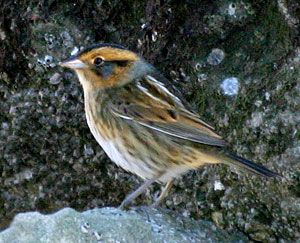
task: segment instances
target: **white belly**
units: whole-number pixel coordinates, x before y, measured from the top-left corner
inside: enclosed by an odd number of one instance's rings
[[[131,156],[127,151],[125,146],[120,143],[121,142],[116,139],[118,138],[111,140],[113,139],[108,140],[104,138],[95,126],[91,125],[91,122],[88,116],[86,116],[89,127],[94,137],[98,143],[102,148],[111,160],[121,167],[127,171],[131,172],[145,179],[153,178],[155,175],[153,170],[148,167],[147,167],[145,163],[139,159],[136,159]],[[118,150],[116,145],[114,144],[118,144]]]
[[[149,179],[157,177],[157,171],[147,166],[146,160],[151,160],[145,155],[142,162],[142,160],[137,158],[133,158],[128,152],[125,145],[123,145],[121,141],[117,138],[113,139],[106,139],[102,136],[100,131],[93,125],[88,115],[86,116],[87,122],[92,133],[94,137],[98,143],[102,148],[111,160],[121,167],[125,170],[133,173],[139,176],[144,179]],[[166,172],[157,180],[164,183],[165,183],[172,179],[180,176],[180,175],[185,173],[192,168],[184,165],[180,166],[177,165],[171,168],[168,168]],[[148,161],[150,164],[152,162]],[[115,145],[118,144],[118,146]]]

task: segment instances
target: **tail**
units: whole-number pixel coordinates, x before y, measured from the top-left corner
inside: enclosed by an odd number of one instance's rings
[[[280,177],[282,176],[278,174],[274,172],[261,165],[255,163],[251,161],[244,158],[238,156],[232,153],[228,152],[226,152],[226,157],[232,159],[228,162],[231,164],[233,164],[239,167],[241,167],[251,171],[262,176],[269,177]]]

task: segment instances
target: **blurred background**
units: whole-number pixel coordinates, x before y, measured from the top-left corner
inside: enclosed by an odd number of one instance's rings
[[[0,170],[0,228],[6,228],[16,213],[37,210],[46,214],[67,207],[82,210],[98,207],[119,205],[126,194],[138,186],[140,179],[122,170],[109,160],[89,132],[84,116],[82,88],[74,74],[57,66],[59,61],[89,45],[100,42],[109,42],[121,44],[139,53],[162,72],[182,93],[204,120],[215,126],[217,131],[230,142],[237,153],[283,175],[283,179],[268,180],[251,174],[243,174],[223,165],[209,166],[188,174],[176,181],[175,186],[163,206],[191,218],[212,220],[217,226],[228,231],[239,230],[252,240],[264,242],[271,241],[291,242],[300,238],[300,47],[300,4],[298,0],[232,0],[203,1],[189,0],[184,1],[160,0],[139,1],[135,0],[75,0],[70,1],[44,0],[2,1],[0,8]],[[137,200],[135,204],[148,204],[159,191],[159,185],[155,185],[148,193]]]

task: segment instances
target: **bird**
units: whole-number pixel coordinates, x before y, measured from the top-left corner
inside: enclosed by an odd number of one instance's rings
[[[98,143],[113,162],[127,171],[141,177],[144,181],[137,189],[125,197],[120,206],[121,209],[128,208],[136,198],[146,191],[154,182],[164,185],[161,192],[152,205],[156,207],[165,199],[173,185],[175,179],[192,170],[196,170],[207,164],[217,164],[222,163],[250,171],[265,177],[279,177],[278,173],[272,171],[261,165],[241,157],[232,152],[228,143],[215,131],[214,127],[203,121],[197,113],[193,111],[179,93],[170,86],[172,82],[167,79],[152,65],[141,56],[121,45],[108,43],[99,43],[90,46],[58,64],[63,67],[69,68],[75,71],[83,89],[86,120],[91,132]]]

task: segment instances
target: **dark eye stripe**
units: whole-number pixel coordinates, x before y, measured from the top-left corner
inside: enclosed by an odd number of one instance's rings
[[[106,61],[104,60],[100,57],[96,57],[93,62],[94,65],[92,66],[91,70],[96,74],[100,76],[105,79],[111,76],[113,73],[116,67],[125,67],[128,65],[128,61]],[[95,60],[99,58],[103,60]]]
[[[127,66],[128,62],[129,61],[114,61],[114,63],[115,63],[119,66],[123,67]]]

